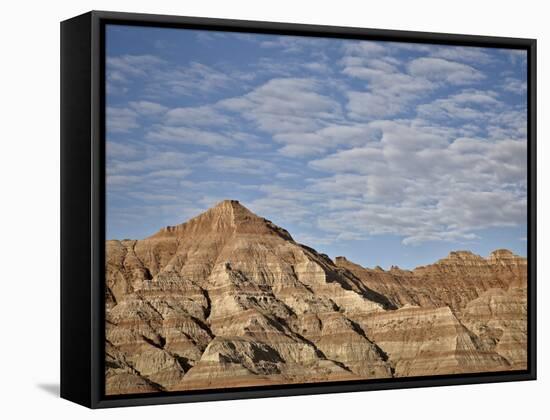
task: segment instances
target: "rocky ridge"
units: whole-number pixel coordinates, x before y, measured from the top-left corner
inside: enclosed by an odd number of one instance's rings
[[[397,268],[388,271],[364,268],[341,257],[331,260],[313,249],[297,243],[287,231],[249,211],[237,201],[227,200],[183,224],[164,228],[144,240],[106,241],[106,391],[109,395],[285,383],[295,383],[523,369],[526,365],[526,260],[505,250],[495,251],[486,259],[465,251],[454,252],[437,263],[410,271]]]

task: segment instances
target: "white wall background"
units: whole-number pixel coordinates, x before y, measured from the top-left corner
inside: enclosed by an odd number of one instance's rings
[[[516,419],[544,411],[550,391],[548,352],[549,309],[547,281],[550,273],[545,240],[550,232],[550,198],[544,193],[550,181],[550,150],[546,140],[549,135],[549,61],[550,27],[545,2],[539,0],[491,1],[469,0],[454,1],[400,0],[367,1],[231,0],[179,0],[116,0],[37,2],[18,0],[3,3],[0,29],[1,77],[0,216],[0,297],[0,416],[5,419],[28,418],[32,415],[65,418],[167,418],[184,416],[188,418],[322,418],[330,419],[362,417],[381,418],[464,419],[487,418]],[[538,144],[538,205],[539,381],[530,382],[298,397],[90,411],[58,398],[59,338],[59,21],[93,9],[348,26],[538,38],[538,104],[539,129]]]

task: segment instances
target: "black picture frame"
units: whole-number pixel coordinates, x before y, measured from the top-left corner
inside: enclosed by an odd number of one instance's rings
[[[511,38],[311,25],[95,11],[61,22],[61,397],[91,408],[97,408],[314,394],[516,381],[536,380],[536,40]],[[528,275],[528,369],[523,371],[383,379],[292,385],[282,385],[216,390],[111,396],[104,396],[104,333],[105,163],[105,25],[111,23],[131,25],[326,37],[517,49],[526,50],[528,60],[528,129],[528,235],[527,239]]]

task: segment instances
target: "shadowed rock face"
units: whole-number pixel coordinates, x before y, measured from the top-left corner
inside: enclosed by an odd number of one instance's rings
[[[106,241],[106,389],[107,395],[287,383],[295,383],[521,369],[526,366],[526,261],[505,250],[496,251],[487,259],[462,251],[454,253],[433,265],[407,271],[394,268],[387,272],[379,268],[369,270],[339,257],[333,262],[326,256],[295,242],[287,231],[252,213],[236,201],[227,200],[181,225],[166,227],[145,240]]]
[[[387,297],[390,302],[398,307],[408,304],[426,307],[437,307],[448,306],[456,313],[461,313],[470,301],[477,298],[484,292],[490,289],[508,289],[512,282],[525,285],[527,281],[527,259],[515,255],[507,250],[496,250],[487,259],[467,251],[459,251],[451,252],[449,256],[430,265],[418,267],[411,271],[392,267],[390,271],[385,271],[380,268],[372,269],[364,268],[341,257],[335,258],[335,264],[350,271],[368,287],[377,292]]]

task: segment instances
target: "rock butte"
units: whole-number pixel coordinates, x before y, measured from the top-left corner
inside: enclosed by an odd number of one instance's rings
[[[111,240],[106,243],[106,391],[109,395],[198,389],[429,375],[526,369],[526,308],[527,260],[506,250],[497,250],[485,259],[468,251],[457,251],[431,265],[405,270],[394,267],[390,270],[364,268],[342,257],[333,260],[309,247],[296,243],[287,231],[252,213],[237,201],[227,200],[183,224],[164,228],[144,240]]]

